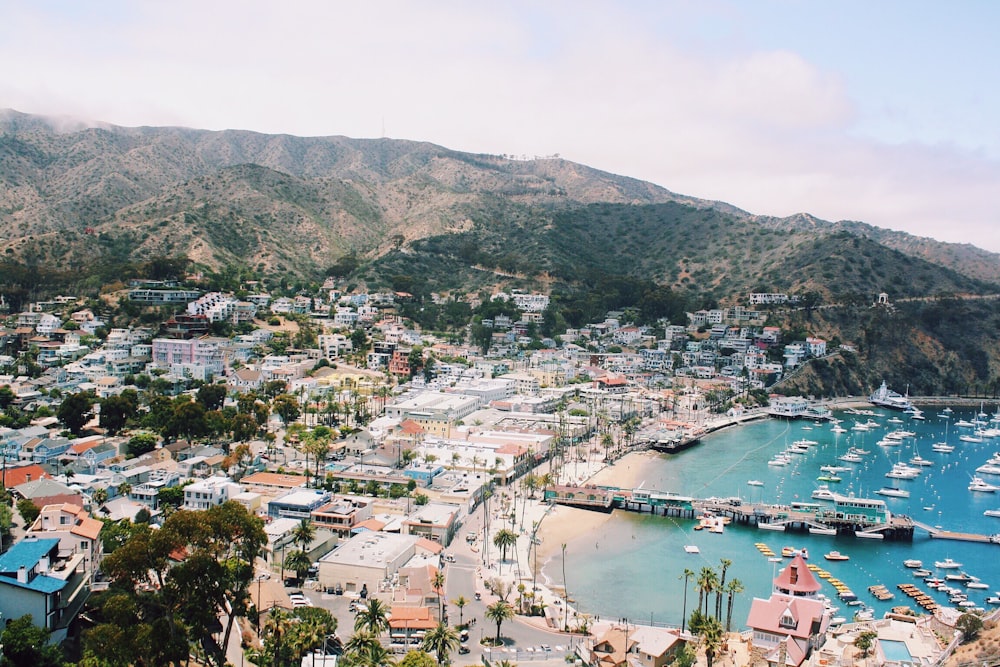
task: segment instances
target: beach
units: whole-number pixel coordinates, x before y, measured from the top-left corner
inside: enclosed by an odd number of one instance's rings
[[[538,533],[541,544],[536,548],[540,570],[549,559],[559,553],[563,544],[568,544],[598,529],[611,518],[612,514],[564,506],[555,506],[548,510],[541,522]],[[624,488],[634,488],[642,483],[644,469],[647,463],[659,455],[652,452],[631,452],[613,464],[603,467],[588,479],[585,483],[600,486],[612,486]]]

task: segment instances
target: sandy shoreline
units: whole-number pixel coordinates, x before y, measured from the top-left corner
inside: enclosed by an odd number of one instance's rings
[[[537,548],[537,556],[540,569],[553,556],[559,553],[563,544],[567,544],[597,529],[610,519],[612,514],[559,505],[552,507],[541,522],[538,533],[541,543]],[[654,452],[631,452],[612,465],[604,468],[588,480],[587,484],[633,488],[641,481],[647,463],[659,456]]]

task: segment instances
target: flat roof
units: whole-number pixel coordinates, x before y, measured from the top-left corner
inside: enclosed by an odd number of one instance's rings
[[[396,559],[413,549],[420,538],[415,536],[381,532],[362,532],[342,543],[335,549],[321,558],[320,562],[367,567],[381,567],[386,563]]]

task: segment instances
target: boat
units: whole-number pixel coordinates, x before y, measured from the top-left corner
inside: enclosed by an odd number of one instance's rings
[[[985,510],[983,513],[984,516],[1000,518],[1000,509],[996,509],[992,510]]]
[[[858,463],[863,461],[862,457],[858,454],[853,452],[849,452],[845,454],[838,457],[838,460],[846,462],[854,463]]]
[[[985,602],[989,604],[996,605],[1000,605],[1000,596],[991,596],[986,598]]]
[[[780,452],[767,462],[769,466],[787,466],[791,461],[790,457]]]
[[[822,484],[811,493],[811,498],[822,500],[834,500],[834,493],[832,492],[827,484]]]
[[[821,472],[826,472],[834,474],[841,472],[848,472],[854,469],[848,466],[829,465],[825,465],[820,467]]]
[[[981,590],[989,589],[989,585],[981,581],[974,580],[965,583],[966,587],[970,589]]]
[[[985,482],[982,478],[975,475],[967,488],[971,491],[989,493],[993,493],[1000,489],[1000,486],[993,485]]]
[[[885,536],[881,533],[877,532],[859,531],[855,531],[854,535],[858,538],[873,539],[883,540]]]
[[[962,567],[962,563],[957,562],[949,557],[943,560],[939,561],[935,561],[934,566],[939,569],[957,569]]]
[[[755,486],[760,487],[764,486],[764,482],[763,481],[754,479],[755,480],[748,480],[747,484],[751,486]]]
[[[757,526],[760,529],[772,531],[785,531],[785,524],[781,523],[768,523],[758,523]]]
[[[808,552],[806,548],[799,549],[792,547],[786,546],[782,548],[781,553],[782,556],[788,558],[793,557],[797,555],[801,557],[806,560],[808,559]]]
[[[818,444],[818,442],[814,440],[804,439],[800,439],[793,442],[792,445],[798,447],[803,447],[807,448]]]
[[[904,567],[911,568],[922,568],[923,564],[921,560],[917,559],[908,559],[903,561]]]
[[[985,441],[981,436],[969,435],[964,434],[959,436],[959,440],[964,442],[973,443],[981,443]]]
[[[844,561],[849,560],[849,556],[838,551],[834,550],[824,554],[824,559],[832,561]]]
[[[857,622],[871,621],[874,620],[874,610],[868,606],[863,609],[858,611],[854,615],[854,620]]]
[[[913,571],[913,575],[916,577],[920,577],[922,578],[930,576],[933,573],[929,570],[925,569],[918,569]]]
[[[885,474],[886,477],[900,479],[913,479],[919,476],[920,472],[920,468],[913,467],[901,462],[897,462],[890,471]]]
[[[837,529],[829,527],[825,528],[815,527],[808,527],[808,533],[816,535],[822,535],[833,536],[837,535]]]
[[[870,395],[869,401],[876,406],[899,410],[910,410],[912,406],[907,397],[889,389],[883,379],[880,387]]]
[[[925,467],[932,466],[935,464],[933,462],[920,456],[918,453],[909,459],[909,464],[915,466],[921,466]]]
[[[976,468],[976,472],[984,474],[1000,475],[1000,465],[992,464],[987,463],[983,465]]]
[[[836,424],[832,427],[831,431],[838,434],[847,432],[847,429],[844,428],[838,424]]]
[[[960,572],[949,573],[944,576],[947,581],[967,582],[975,580],[972,576],[967,573],[963,571],[958,571]]]
[[[889,497],[902,498],[906,498],[910,497],[910,492],[906,490],[895,487],[883,487],[873,493],[875,494]]]
[[[820,481],[834,483],[838,483],[842,481],[842,478],[839,476],[831,474],[823,474],[825,475],[818,476],[816,480]]]
[[[955,422],[955,425],[958,427],[970,428],[975,426],[974,423],[964,419],[962,419]]]
[[[693,554],[700,554],[700,548],[695,545],[685,545],[684,549],[686,553]]]
[[[942,442],[943,443],[936,443],[931,446],[932,450],[936,452],[945,453],[950,453],[954,451],[955,447],[946,443]]]

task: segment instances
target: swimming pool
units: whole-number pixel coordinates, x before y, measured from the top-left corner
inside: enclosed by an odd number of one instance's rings
[[[879,640],[879,644],[886,661],[901,664],[916,664],[907,647],[906,642],[895,640]]]

